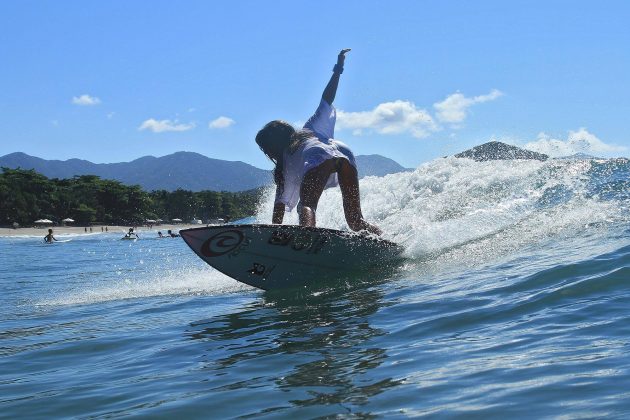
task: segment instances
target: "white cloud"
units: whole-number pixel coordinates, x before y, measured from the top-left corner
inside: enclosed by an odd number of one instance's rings
[[[195,128],[195,124],[193,123],[186,124],[180,123],[176,120],[172,121],[167,119],[165,120],[156,120],[152,118],[143,122],[138,129],[139,131],[145,130],[149,130],[157,133],[169,131],[187,131]]]
[[[459,128],[456,124],[465,121],[468,110],[473,105],[495,100],[504,94],[500,91],[496,89],[487,94],[469,98],[460,93],[456,93],[449,96],[444,100],[433,105],[436,111],[435,118],[427,111],[418,107],[413,103],[409,101],[398,100],[377,105],[373,110],[369,111],[354,112],[338,111],[338,128],[343,129],[350,129],[354,135],[362,135],[364,131],[372,131],[382,134],[399,134],[408,133],[417,138],[428,137],[431,133],[441,130],[442,126],[437,121],[450,124],[450,128]]]
[[[82,96],[76,97],[76,96],[72,98],[72,103],[76,105],[85,106],[89,106],[96,105],[101,103],[100,99],[96,97],[93,97],[87,94],[83,94]]]
[[[609,156],[618,153],[628,151],[627,147],[606,144],[585,128],[581,128],[576,131],[570,131],[566,140],[555,139],[543,132],[539,133],[536,141],[530,142],[524,145],[524,148],[554,157],[570,156],[579,153],[583,153],[598,156]]]
[[[380,104],[370,111],[354,112],[337,111],[338,120],[337,125],[339,129],[352,129],[354,135],[361,135],[364,130],[373,131],[383,134],[395,134],[410,133],[413,137],[420,138],[426,137],[433,131],[440,130],[429,113],[422,109],[417,108],[413,102],[398,100],[393,102],[388,102]]]
[[[455,124],[463,122],[467,116],[468,108],[476,104],[482,103],[494,100],[502,96],[502,92],[494,88],[489,94],[469,98],[460,93],[451,94],[451,95],[441,102],[438,102],[433,105],[436,110],[436,116],[439,121],[447,123]]]
[[[224,116],[220,116],[220,117],[214,120],[209,123],[209,129],[222,129],[227,128],[235,124],[235,121],[232,119]]]

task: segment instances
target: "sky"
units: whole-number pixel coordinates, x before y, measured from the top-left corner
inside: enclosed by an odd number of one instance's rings
[[[6,1],[0,2],[0,156],[17,151],[47,159],[81,158],[98,163],[129,161],[146,155],[161,156],[178,151],[193,151],[212,158],[245,162],[264,169],[272,167],[253,141],[257,131],[269,120],[282,119],[299,126],[315,111],[340,49],[350,48],[334,105],[339,110],[335,137],[349,145],[357,155],[381,154],[409,168],[495,139],[556,156],[580,152],[603,157],[630,156],[630,1],[418,1],[185,1]]]

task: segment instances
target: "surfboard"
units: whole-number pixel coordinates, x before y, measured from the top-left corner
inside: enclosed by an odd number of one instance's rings
[[[219,271],[238,281],[263,290],[268,290],[312,285],[317,282],[339,278],[352,273],[371,272],[391,266],[401,259],[402,247],[384,239],[331,229],[290,225],[276,225],[251,224],[247,225],[223,225],[179,230],[180,235],[191,249],[204,261]]]

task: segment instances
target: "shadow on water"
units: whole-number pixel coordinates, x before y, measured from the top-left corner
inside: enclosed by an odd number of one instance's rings
[[[255,379],[232,382],[219,388],[231,390],[265,385],[277,390],[286,391],[286,400],[278,401],[276,410],[268,406],[266,410],[275,411],[289,403],[294,407],[304,407],[335,404],[364,405],[369,398],[397,385],[402,382],[373,372],[387,359],[386,350],[375,345],[376,339],[387,332],[370,325],[370,318],[384,305],[382,292],[373,281],[370,287],[357,284],[321,289],[316,292],[303,292],[265,293],[261,299],[243,310],[190,324],[187,334],[191,339],[200,341],[207,345],[204,350],[205,368],[215,377],[234,374],[241,367],[241,375]]]

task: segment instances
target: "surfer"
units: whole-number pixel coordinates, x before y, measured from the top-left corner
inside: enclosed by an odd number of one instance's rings
[[[276,193],[272,219],[273,224],[282,224],[285,211],[291,211],[297,204],[300,226],[315,226],[317,205],[324,189],[340,185],[346,222],[353,231],[365,230],[378,235],[382,233],[378,227],[365,221],[361,211],[357,168],[353,153],[348,146],[334,138],[334,128],[336,120],[336,111],[332,104],[335,98],[340,76],[343,72],[345,55],[351,49],[343,49],[339,54],[330,79],[324,90],[319,106],[301,130],[296,130],[287,122],[280,120],[274,120],[265,125],[256,135],[256,143],[275,165],[274,178],[276,185]]]
[[[130,227],[128,233],[127,232],[123,238],[124,239],[139,239],[139,236],[134,232],[134,228],[132,227]]]
[[[48,234],[44,237],[44,241],[47,243],[53,243],[53,241],[58,241],[53,235],[53,231],[52,229],[48,229]]]

